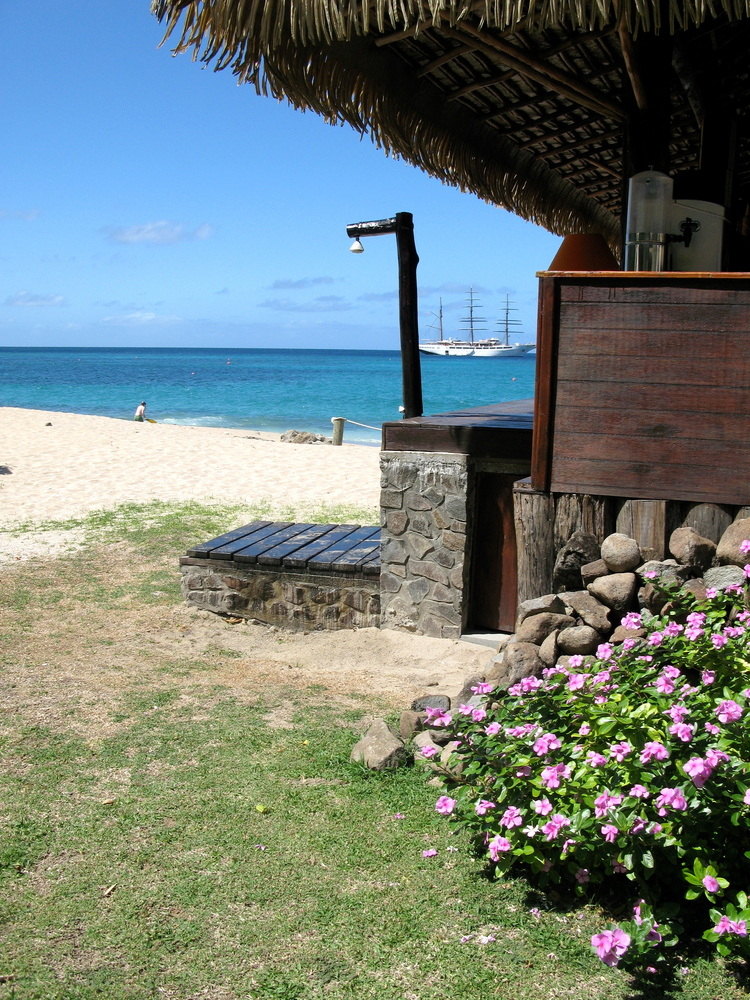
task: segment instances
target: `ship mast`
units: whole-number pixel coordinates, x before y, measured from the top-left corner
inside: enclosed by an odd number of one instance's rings
[[[486,322],[483,317],[476,314],[478,307],[474,293],[472,288],[470,288],[467,303],[467,312],[465,316],[461,321],[464,334],[468,333],[468,337],[464,336],[464,340],[468,340],[473,343],[475,339],[475,331],[481,333],[483,329],[486,329]]]
[[[506,294],[506,300],[502,310],[503,314],[498,322],[498,331],[504,336],[504,345],[509,346],[509,332],[511,327],[519,327],[522,325],[520,319],[510,319],[510,313],[518,311],[516,307],[510,307],[509,294]]]

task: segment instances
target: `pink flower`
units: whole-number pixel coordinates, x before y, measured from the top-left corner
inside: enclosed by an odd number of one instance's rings
[[[648,789],[641,784],[636,784],[630,789],[629,794],[631,797],[642,798],[644,799],[649,797],[650,793]]]
[[[642,617],[640,613],[630,612],[623,617],[621,621],[621,626],[628,630],[635,630],[639,629],[642,623]]]
[[[662,632],[656,631],[649,635],[648,640],[648,644],[655,647],[661,646],[664,640],[664,635]]]
[[[558,764],[559,765],[545,767],[542,772],[541,777],[542,784],[547,788],[554,789],[560,786],[561,780],[569,778],[571,773],[571,769],[568,765]]]
[[[596,655],[598,659],[605,660],[609,660],[612,656],[614,651],[613,646],[609,643],[602,643],[597,648]]]
[[[746,554],[750,553],[750,539],[744,539],[740,544],[740,551],[742,554]]]
[[[442,815],[450,815],[454,810],[457,803],[457,800],[445,795],[441,795],[438,799],[435,806],[435,810]]]
[[[433,857],[437,855],[437,850],[432,848],[422,851],[422,857],[427,858]]]
[[[743,571],[746,578],[750,578],[750,564],[746,564],[743,568]]]
[[[740,719],[743,713],[741,706],[732,700],[726,700],[721,702],[714,712],[722,723],[734,722]]]
[[[675,735],[677,738],[686,743],[691,741],[693,737],[695,729],[695,726],[680,722],[681,723],[676,723],[669,727],[670,734]]]
[[[486,735],[493,736],[497,735],[500,732],[501,728],[500,724],[497,722],[491,722],[485,727],[484,731]]]
[[[712,723],[706,722],[704,725],[704,729],[713,735],[718,735],[721,731],[719,727]]]
[[[662,673],[655,679],[654,686],[658,692],[664,694],[670,694],[674,692],[675,688],[675,684],[672,679]]]
[[[586,763],[593,767],[601,767],[607,765],[607,758],[601,754],[594,751],[589,751],[586,758]]]
[[[680,624],[675,622],[671,622],[663,629],[664,635],[671,637],[675,637],[684,631],[684,626]]]
[[[395,813],[393,818],[396,819],[400,820],[405,818],[405,814],[398,812],[396,813]]]
[[[481,707],[478,707],[473,710],[471,714],[472,720],[475,722],[479,722],[483,721],[486,717],[487,713],[485,709]]]
[[[578,734],[584,736],[589,734],[591,730],[591,726],[585,722],[581,724],[579,729]]]
[[[494,685],[487,683],[479,683],[471,687],[471,691],[475,694],[479,695],[483,695],[491,693],[494,689]]]
[[[623,800],[622,795],[611,795],[607,792],[603,792],[594,800],[595,808],[595,816],[602,819],[611,808],[620,804]]]
[[[632,753],[632,747],[626,742],[625,741],[614,744],[609,747],[609,752],[617,762],[622,762],[626,756]]]
[[[622,641],[622,646],[623,650],[627,651],[631,650],[636,646],[637,640],[631,637],[629,637]]]
[[[685,629],[685,636],[688,640],[693,641],[703,636],[704,634],[704,630],[697,626],[691,626]]]
[[[636,834],[641,832],[645,829],[647,824],[645,819],[641,817],[637,817],[634,821],[631,827],[630,832],[632,834]]]
[[[452,721],[452,716],[450,712],[428,707],[425,709],[427,720],[432,724],[430,725],[439,727],[444,726],[448,726]]]
[[[666,760],[669,756],[669,752],[665,746],[659,742],[652,741],[645,744],[640,756],[641,763],[648,763],[652,758],[658,760]]]
[[[544,756],[552,750],[560,747],[561,743],[557,736],[550,733],[548,733],[537,739],[533,745],[533,752],[539,756]]]
[[[678,811],[683,811],[687,809],[687,802],[681,789],[679,788],[663,788],[655,801],[658,814],[663,817],[667,815],[667,810],[671,808]]]
[[[509,829],[521,825],[523,821],[522,814],[518,808],[510,805],[506,810],[500,820],[500,825],[509,828]]]
[[[427,745],[421,748],[420,753],[422,756],[429,759],[435,755],[439,752],[437,747],[431,745]]]
[[[718,881],[712,876],[707,875],[702,879],[702,883],[707,892],[712,893],[716,893],[720,887]]]
[[[546,835],[546,839],[549,841],[556,839],[562,829],[570,825],[570,820],[560,814],[554,814],[551,818],[542,828],[542,832]]]
[[[650,570],[652,571],[645,571],[643,574],[644,577],[648,579],[655,579],[658,575],[656,571]]]
[[[488,850],[491,860],[496,861],[499,859],[499,854],[511,850],[511,844],[506,838],[496,835],[490,842],[488,846]]]
[[[552,810],[552,805],[547,798],[533,800],[532,806],[535,812],[540,815],[545,816],[549,814]],[[750,795],[750,788],[747,794]]]
[[[743,799],[743,803],[749,805],[750,805],[750,788],[748,788],[744,794]]]
[[[619,833],[618,828],[610,824],[607,824],[602,826],[600,831],[605,840],[609,843],[613,843]]]
[[[739,936],[747,936],[746,921],[733,922],[727,915],[721,915],[718,925],[715,925],[714,930],[718,935],[729,934],[736,934]]]
[[[613,873],[624,873],[628,870],[625,864],[618,860],[613,858],[612,861]]]
[[[569,691],[575,691],[583,688],[588,677],[588,675],[584,673],[578,673],[570,675],[567,686]]]
[[[674,704],[664,714],[668,714],[674,723],[679,723],[683,722],[685,717],[689,714],[689,710],[683,705]]]
[[[717,596],[718,592],[716,588],[710,587],[706,589],[705,595],[707,599],[712,599]]]
[[[590,874],[588,869],[584,868],[579,868],[575,874],[575,877],[579,884],[584,884],[590,882]]]
[[[482,799],[475,804],[475,815],[482,816],[486,815],[488,811],[496,808],[496,804],[491,801]]]
[[[728,640],[725,636],[718,634],[711,634],[711,643],[713,644],[714,648],[719,649],[726,645]]]
[[[578,654],[573,654],[575,655],[570,656],[568,663],[569,667],[576,669],[583,665],[584,660],[582,655]]]
[[[458,711],[460,715],[467,716],[471,715],[473,708],[470,704],[460,704]]]
[[[631,939],[629,935],[620,928],[616,928],[611,931],[606,931],[592,936],[591,943],[599,958],[608,966],[615,967],[628,949]]]
[[[653,823],[648,832],[650,835],[655,836],[662,832],[663,828],[661,824],[657,823]]]
[[[698,757],[693,757],[685,763],[684,768],[685,773],[689,775],[695,787],[700,788],[707,782],[713,773],[714,768],[708,761]]]

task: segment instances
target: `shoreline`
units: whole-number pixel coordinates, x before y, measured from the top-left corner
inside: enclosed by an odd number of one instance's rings
[[[246,504],[264,501],[272,504],[308,506],[318,504],[379,507],[379,449],[367,445],[346,443],[340,446],[281,443],[280,435],[265,431],[147,422],[58,411],[0,407],[0,527],[81,517],[94,510],[107,509],[126,502],[171,501],[201,501]]]

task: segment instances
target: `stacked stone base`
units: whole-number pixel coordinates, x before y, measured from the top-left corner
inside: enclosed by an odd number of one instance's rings
[[[288,569],[243,566],[230,561],[208,560],[202,558],[182,557],[181,566],[183,595],[189,605],[218,613],[240,617],[295,631],[330,630],[360,627],[378,627],[380,623],[380,589],[378,574],[367,576],[360,573],[331,572],[312,574],[307,570],[297,573]]]

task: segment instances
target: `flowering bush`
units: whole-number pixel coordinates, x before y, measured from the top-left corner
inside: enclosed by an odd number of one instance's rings
[[[620,623],[634,634],[617,647],[602,642],[595,657],[572,656],[537,677],[526,678],[493,700],[491,684],[476,685],[476,698],[453,713],[432,711],[430,725],[447,727],[459,745],[444,773],[447,787],[435,806],[440,813],[469,829],[498,874],[526,865],[537,884],[568,888],[582,897],[602,889],[622,902],[624,889],[629,919],[592,937],[592,947],[605,964],[650,965],[664,960],[664,949],[701,933],[724,955],[747,955],[750,908],[745,892],[750,872],[750,727],[749,613],[744,607],[742,587],[712,591],[702,603],[674,586],[662,586],[670,601],[660,618],[630,612]]]

